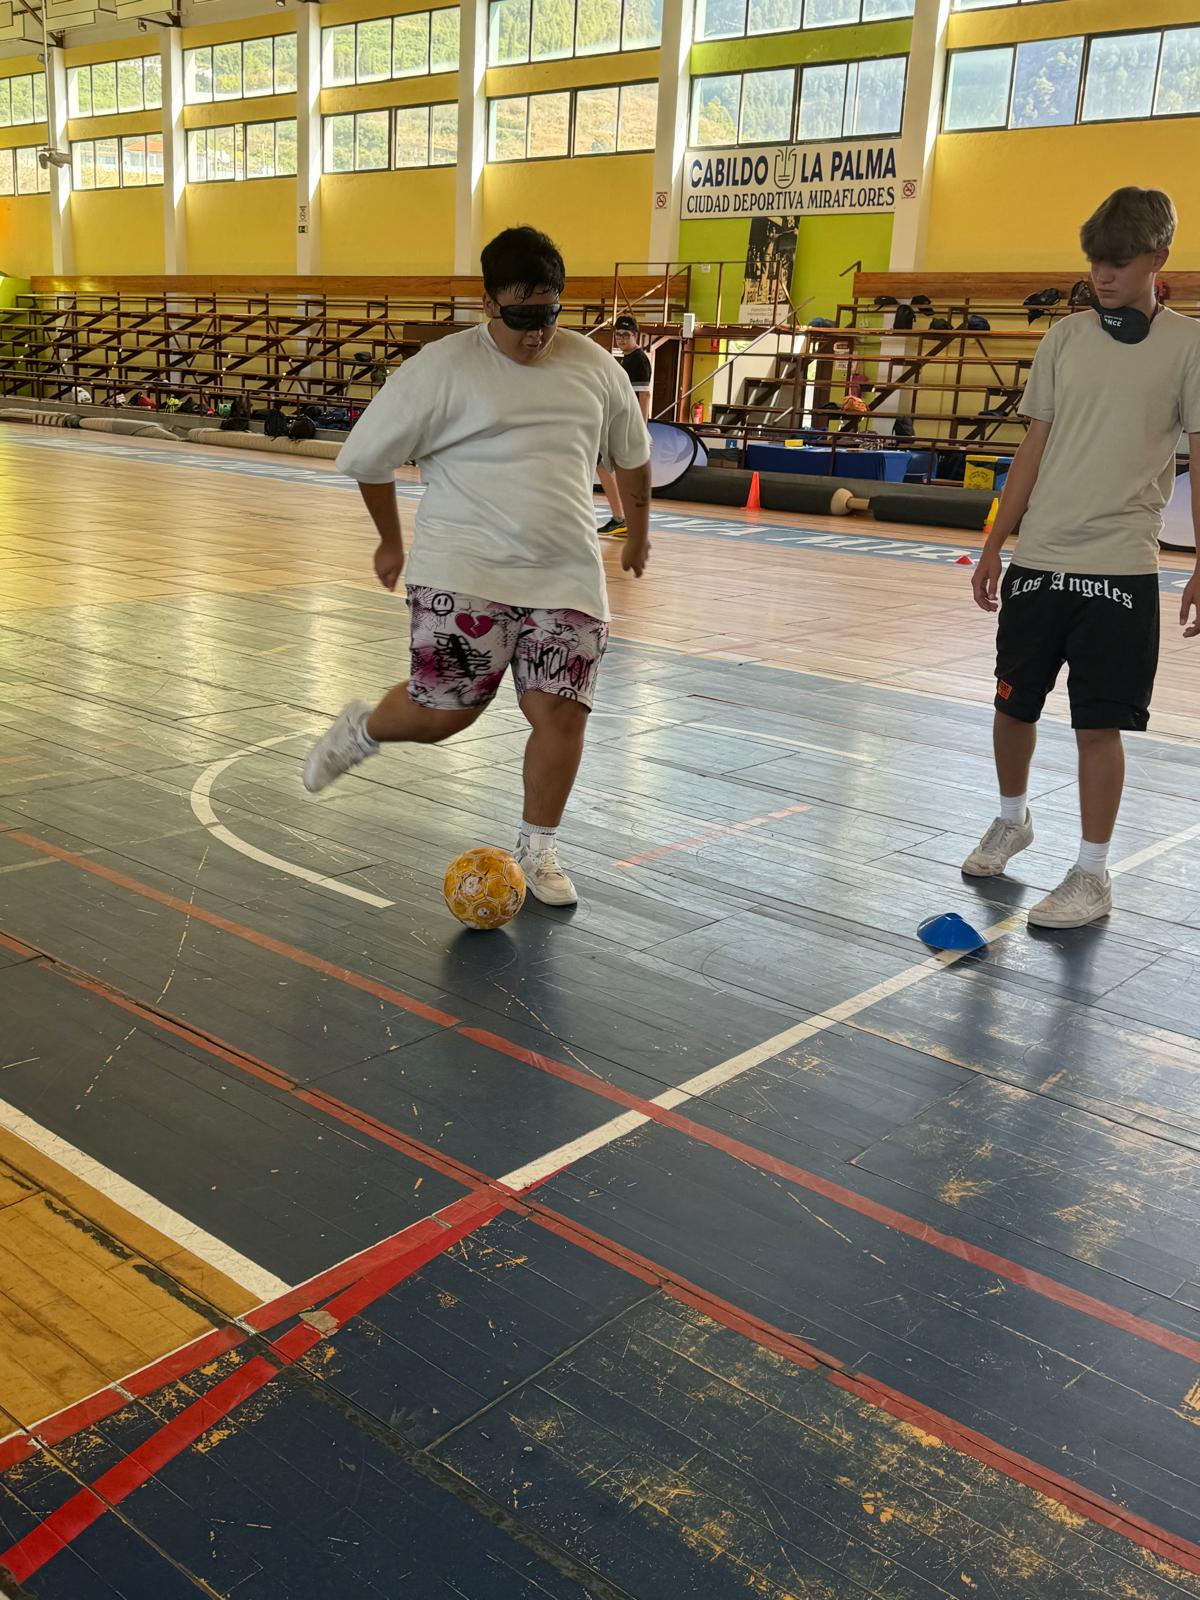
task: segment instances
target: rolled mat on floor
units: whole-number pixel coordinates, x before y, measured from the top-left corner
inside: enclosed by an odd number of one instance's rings
[[[159,438],[178,442],[178,435],[155,422],[127,418],[84,417],[75,424],[86,431],[101,432],[127,436]]]
[[[264,435],[252,432],[226,432],[210,428],[196,428],[187,431],[184,436],[191,443],[237,449],[267,451],[273,453],[318,457],[333,459],[339,454],[342,447],[337,441],[315,439],[295,441],[285,438],[268,438]]]
[[[744,507],[747,501],[752,474],[744,469],[700,467],[693,467],[667,489],[653,491],[655,496],[692,503]]]
[[[962,490],[951,488],[936,488],[920,493],[896,492],[873,493],[863,497],[869,499],[871,513],[880,521],[921,524],[978,531],[984,528],[994,497],[993,491]]]
[[[800,477],[796,474],[760,472],[760,509],[814,515],[844,515],[849,514],[852,495],[860,491],[845,480],[826,477]]]
[[[13,408],[0,411],[0,421],[32,425],[78,429],[81,424],[80,417],[76,414],[54,411],[48,412]]]

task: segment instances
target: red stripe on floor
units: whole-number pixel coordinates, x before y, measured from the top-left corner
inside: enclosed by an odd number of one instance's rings
[[[0,1557],[0,1564],[22,1583],[68,1546],[107,1511],[118,1505],[190,1446],[326,1336],[314,1328],[300,1324],[273,1345],[281,1365],[256,1356],[193,1403],[94,1482],[76,1494]],[[454,1219],[440,1228],[437,1239],[424,1239],[367,1276],[327,1308],[339,1326],[478,1228],[493,1219],[505,1205],[489,1194],[467,1196],[443,1215]]]
[[[11,831],[7,837],[43,855],[53,857],[111,883],[303,966],[344,983],[442,1027],[454,1027],[457,1019],[397,990],[205,908],[149,886],[111,868],[24,832]]]

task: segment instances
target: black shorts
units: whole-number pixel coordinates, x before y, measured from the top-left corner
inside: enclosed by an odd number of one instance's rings
[[[1145,730],[1159,653],[1160,599],[1157,573],[1117,577],[1087,576],[1035,570],[1011,564],[1003,580],[997,642],[997,709],[1021,722],[1036,722],[1065,662],[1069,670],[1068,686],[1072,726],[1079,729]]]

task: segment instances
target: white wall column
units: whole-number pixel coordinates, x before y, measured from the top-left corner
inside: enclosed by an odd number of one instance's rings
[[[75,271],[75,266],[70,198],[71,192],[70,167],[50,163],[48,169],[50,185],[52,272],[54,276],[72,276]],[[51,152],[69,153],[67,130],[68,103],[66,70],[63,49],[48,44],[45,54],[45,68],[48,132],[48,146]]]
[[[186,139],[183,118],[184,95],[182,31],[178,27],[160,29],[162,98],[164,273],[169,276],[184,275],[187,270],[186,199],[187,165]]]
[[[479,271],[479,257],[483,244],[483,188],[487,141],[486,79],[489,19],[488,0],[462,0],[460,15],[460,47],[457,163],[453,269],[456,276],[476,276]]]
[[[950,0],[916,0],[900,139],[897,156],[897,202],[893,226],[889,271],[918,271],[923,264],[930,211],[935,148],[941,119]]]
[[[322,167],[322,127],[320,109],[321,72],[321,26],[320,5],[303,0],[296,10],[297,36],[297,79],[296,274],[303,276],[320,274],[321,252],[320,184]]]
[[[664,0],[657,127],[648,251],[652,264],[672,262],[677,258],[683,163],[687,143],[690,85],[690,58],[694,21],[694,0]]]

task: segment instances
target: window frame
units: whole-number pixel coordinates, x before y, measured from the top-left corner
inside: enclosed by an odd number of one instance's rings
[[[344,23],[323,25],[321,31],[321,56],[323,69],[326,56],[326,35],[348,29],[353,30],[353,75],[350,79],[326,80],[322,71],[322,89],[334,90],[390,82],[408,82],[434,76],[450,76],[461,69],[461,4],[434,5],[424,10],[388,14]],[[358,31],[364,24],[387,22],[389,29],[388,55],[389,73],[385,78],[360,78],[358,71]],[[410,22],[414,17],[425,17],[427,46],[425,71],[396,73],[394,69],[395,57],[395,25],[397,21]],[[435,13],[459,12],[459,61],[454,66],[435,68],[433,61],[433,20]]]
[[[994,132],[1043,132],[1049,127],[1085,127],[1200,118],[1200,109],[1178,112],[1159,112],[1154,109],[1161,89],[1161,75],[1167,35],[1179,32],[1193,32],[1200,28],[1200,23],[1193,21],[1154,27],[1136,27],[1104,30],[1096,33],[1054,35],[1044,39],[972,46],[949,52],[946,79],[948,88],[953,59],[985,51],[1007,50],[1010,54],[1005,123],[949,128],[945,124],[950,102],[948,91],[943,97],[938,133],[952,136],[963,133]],[[1074,118],[1070,122],[1017,127],[1011,124],[1017,53],[1023,44],[1046,44],[1073,38],[1081,38],[1082,50]],[[1159,37],[1149,113],[1117,117],[1084,117],[1083,113],[1093,48],[1096,43],[1115,38],[1155,35]],[[1054,0],[1005,0],[1010,4],[1049,4]]]
[[[799,28],[788,27],[775,29],[749,31],[749,0],[744,0],[742,27],[737,32],[707,34],[699,32],[701,7],[697,7],[693,28],[692,44],[720,43],[738,39],[755,39],[781,37],[792,33],[810,31],[832,31],[847,27],[872,26],[891,21],[911,20],[915,11],[915,0],[904,0],[910,9],[895,12],[885,17],[864,18],[863,13],[866,0],[857,0],[857,16],[840,21],[811,23],[807,20],[809,0],[802,0]],[[1000,5],[1016,4],[1019,0],[995,0]],[[1026,3],[1045,3],[1045,0],[1026,0]]]
[[[0,77],[0,89],[6,93],[9,107],[8,120],[0,124],[4,128],[35,127],[48,121],[46,77],[44,71],[40,73],[18,73]],[[28,82],[30,86],[29,92],[33,115],[18,121],[12,119],[12,85],[17,82]],[[41,87],[41,115],[38,106],[39,99],[38,86],[40,81]]]
[[[778,144],[821,145],[854,140],[899,138],[900,127],[891,132],[868,134],[842,132],[818,138],[801,136],[799,126],[804,74],[809,71],[842,68],[843,74],[842,128],[845,123],[850,68],[860,68],[864,61],[876,65],[897,61],[901,62],[900,105],[901,120],[907,87],[908,53],[898,53],[881,56],[858,57],[841,60],[811,61],[788,68],[754,68],[741,71],[700,74],[692,77],[688,113],[688,149],[717,151],[770,146]],[[777,72],[790,69],[794,75],[790,135],[784,140],[753,140],[743,143],[741,139],[745,78],[764,72]],[[738,136],[732,143],[711,145],[693,141],[695,99],[698,87],[710,78],[739,78]]]
[[[486,164],[511,165],[573,159],[601,159],[615,156],[645,154],[654,150],[654,145],[624,149],[620,149],[621,97],[624,90],[633,88],[660,87],[659,78],[627,82],[601,82],[560,89],[490,96],[487,101]],[[618,91],[616,133],[617,146],[611,151],[577,151],[575,147],[578,97],[582,94],[591,94],[614,89]],[[560,154],[529,156],[529,125],[528,102],[536,98],[568,96],[568,135],[567,150]],[[495,159],[492,154],[493,107],[501,102],[526,101],[525,156]]]
[[[277,45],[278,40],[296,36],[285,33],[255,35],[251,39],[229,41],[216,45],[202,45],[189,48],[183,51],[183,71],[184,105],[234,104],[243,101],[278,97],[296,92],[296,83],[290,88],[279,88],[278,81],[280,68]],[[270,40],[272,63],[272,87],[268,90],[246,94],[245,73],[245,49],[247,45],[257,45]],[[214,50],[233,47],[239,47],[239,92],[232,95],[217,95],[213,57]],[[190,95],[188,89],[188,67],[191,60],[206,52],[209,58],[210,93],[206,96]],[[265,120],[287,120],[283,119],[260,119]]]
[[[451,107],[458,113],[458,99],[423,102],[402,106],[383,107],[323,114],[321,120],[321,145],[322,177],[376,177],[392,173],[453,170],[457,167],[457,114],[455,156],[453,161],[433,162],[433,112],[441,107]],[[388,119],[388,158],[385,167],[360,167],[356,164],[347,170],[337,170],[326,165],[327,148],[326,127],[328,123],[348,118],[353,122],[355,162],[358,148],[357,126],[359,117],[378,114],[386,112]],[[398,165],[396,160],[397,140],[397,113],[423,110],[426,114],[426,162],[422,165]]]
[[[164,175],[161,171],[157,179],[151,179],[149,140],[155,138],[163,141],[163,135],[160,130],[127,134],[95,134],[70,142],[72,192],[82,193],[109,192],[116,189],[144,189],[164,186]],[[97,143],[115,142],[117,147],[116,169],[119,181],[114,185],[100,185],[95,182],[96,161],[95,148]],[[125,182],[125,145],[134,140],[145,141],[144,158],[145,182],[138,184]],[[76,151],[89,146],[92,154],[93,182],[89,185],[77,185],[75,181]]]
[[[273,150],[278,158],[278,126],[297,123],[296,117],[257,118],[188,129],[185,144],[186,184],[203,185],[277,180],[286,181],[296,178],[297,172],[289,173],[250,174],[247,170],[246,155],[249,129],[267,126],[273,128]],[[228,176],[192,178],[192,137],[203,135],[205,139],[205,166],[208,166],[207,140],[209,136],[232,128],[234,135],[233,173]]]
[[[12,176],[10,189],[6,192],[0,191],[7,198],[36,198],[50,193],[51,188],[49,168],[43,168],[37,160],[37,155],[42,146],[29,145],[0,147],[0,161],[7,159]],[[20,189],[20,164],[18,158],[21,154],[33,156],[36,175],[35,187],[31,189]]]
[[[528,22],[527,30],[529,45],[526,55],[493,60],[491,44],[493,6],[501,0],[489,0],[487,15],[488,40],[487,59],[487,70],[496,70],[570,60],[591,60],[611,56],[661,48],[661,10],[660,6],[659,38],[656,43],[626,43],[629,0],[620,0],[620,15],[615,48],[591,49],[581,52],[579,48],[579,2],[574,0],[571,30],[571,49],[564,54],[535,57],[533,53],[533,0],[523,0]],[[522,98],[518,95],[498,95],[490,98],[501,99]],[[601,83],[586,86],[593,88],[620,86]],[[537,92],[556,93],[564,91],[550,90]],[[553,158],[526,158],[531,159],[557,159]]]
[[[162,109],[161,80],[157,102],[148,103],[146,96],[146,62],[160,60],[152,52],[143,55],[119,58],[74,66],[67,68],[68,120],[80,121],[117,115],[139,114]],[[132,62],[138,62],[142,88],[141,106],[122,108],[119,103],[119,68]],[[96,111],[93,87],[93,75],[96,68],[114,67],[114,98],[116,102],[111,110]],[[84,73],[87,73],[89,110],[76,112],[71,110],[72,84]]]

